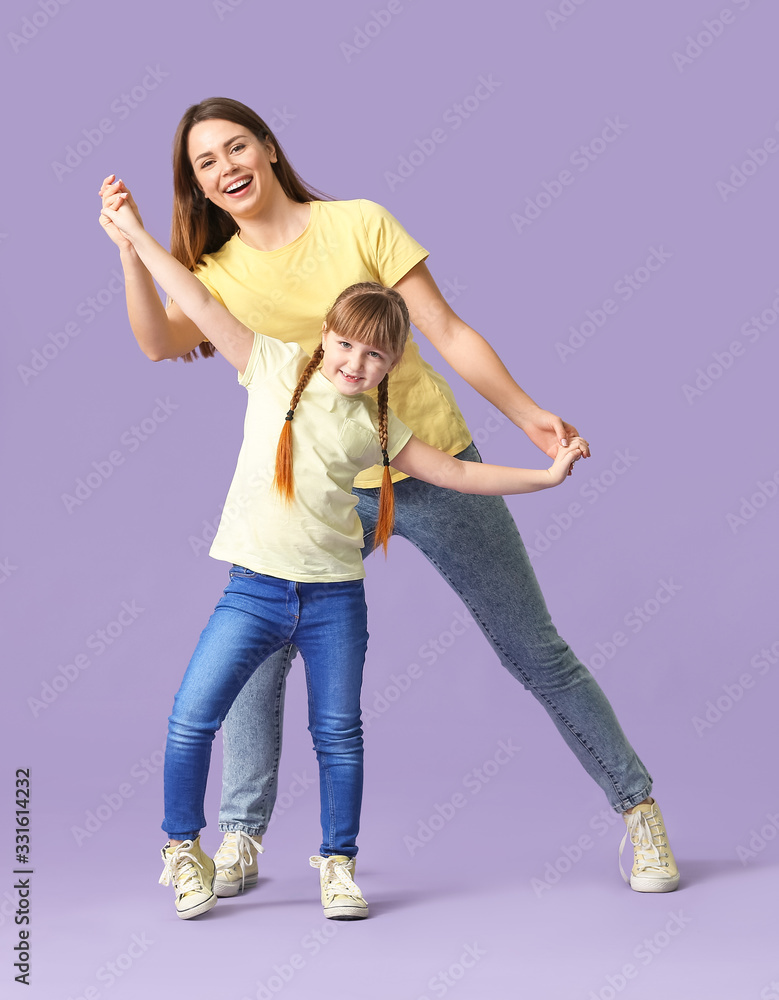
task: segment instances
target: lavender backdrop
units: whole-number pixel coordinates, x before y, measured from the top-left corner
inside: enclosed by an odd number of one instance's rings
[[[5,197],[0,224],[5,321],[3,380],[4,500],[0,600],[7,628],[0,907],[3,994],[47,998],[378,998],[498,998],[779,997],[775,940],[779,807],[774,764],[779,636],[776,614],[776,521],[779,499],[775,414],[779,286],[774,199],[779,161],[776,47],[779,12],[767,2],[565,0],[527,3],[352,0],[266,5],[250,0],[115,4],[84,0],[14,0],[2,10]],[[324,922],[307,856],[317,847],[317,800],[300,668],[291,675],[280,796],[258,889],[191,924],[175,919],[171,891],[158,888],[164,723],[183,668],[226,577],[205,552],[239,448],[244,397],[223,361],[151,364],[136,347],[127,323],[117,253],[97,226],[99,181],[114,170],[131,186],[150,230],[165,240],[170,219],[170,139],[186,105],[218,93],[242,99],[269,120],[304,178],[335,196],[383,202],[430,251],[430,268],[458,312],[491,340],[520,382],[538,401],[576,423],[594,454],[561,489],[511,501],[558,626],[600,679],[655,781],[685,878],[677,895],[644,898],[624,888],[615,867],[621,826],[535,704],[503,671],[453,595],[418,554],[400,542],[368,568],[372,640],[364,694],[368,765],[360,880],[375,914],[362,926]],[[541,455],[454,374],[455,392],[487,459],[536,466]],[[15,876],[15,769],[31,768],[31,876]],[[31,989],[16,984],[19,930],[30,930]],[[217,758],[209,798],[206,848],[216,849]]]

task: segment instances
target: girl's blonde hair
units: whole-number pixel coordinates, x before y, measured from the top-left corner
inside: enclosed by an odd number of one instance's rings
[[[348,287],[338,296],[325,317],[325,329],[336,331],[346,339],[356,341],[399,358],[403,351],[409,332],[409,313],[403,297],[394,290],[373,282],[362,282]],[[277,448],[274,487],[284,500],[291,502],[294,497],[292,421],[302,393],[324,357],[324,348],[320,345],[301,374],[291,399]],[[388,389],[389,373],[378,384],[378,431],[384,466],[379,502],[379,512],[375,535],[374,548],[381,545],[385,551],[394,526],[394,495],[389,465],[388,448]]]

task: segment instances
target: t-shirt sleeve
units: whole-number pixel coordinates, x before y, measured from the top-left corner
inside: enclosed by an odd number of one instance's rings
[[[408,442],[412,436],[412,432],[394,413],[389,407],[388,410],[388,455],[391,462]]]
[[[374,202],[362,199],[359,206],[369,247],[374,257],[378,279],[386,287],[392,287],[418,263],[426,259],[430,255],[403,227],[386,209]]]
[[[304,356],[304,352],[295,344],[287,344],[254,331],[254,340],[249,358],[244,372],[238,374],[238,383],[248,389],[271,376],[276,374],[293,361],[297,355]]]
[[[210,272],[211,266],[207,257],[195,267],[193,272],[210,293],[221,305],[225,306],[223,299],[210,280]]]

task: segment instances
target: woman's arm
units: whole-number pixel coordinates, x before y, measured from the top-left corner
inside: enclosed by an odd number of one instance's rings
[[[394,287],[405,299],[413,323],[430,341],[450,365],[475,389],[525,432],[531,440],[550,457],[555,457],[560,446],[564,446],[579,434],[574,427],[537,405],[514,380],[494,350],[484,338],[458,317],[443,297],[425,263],[420,261]],[[589,448],[585,445],[582,455],[589,458]]]
[[[567,447],[560,447],[551,468],[544,470],[521,469],[458,460],[413,436],[392,461],[392,466],[401,472],[434,485],[467,494],[494,495],[508,495],[532,492],[558,485],[566,478],[575,462],[584,454],[586,443],[579,437],[574,437]]]
[[[203,334],[174,302],[167,310],[161,301],[151,275],[136,252],[130,240],[107,218],[103,217],[101,222],[106,233],[119,249],[121,263],[124,271],[127,308],[131,327],[141,349],[152,360],[157,361],[170,358],[177,358],[194,350],[204,339]],[[140,215],[130,193],[121,180],[110,174],[103,182],[99,193],[105,204],[118,193],[128,194],[128,202],[140,219]]]
[[[230,363],[239,371],[244,371],[248,362],[254,340],[254,334],[211,296],[207,289],[187,268],[174,258],[146,232],[138,215],[128,202],[129,194],[119,193],[106,200],[101,216],[101,223],[115,226],[119,233],[128,240],[149,274],[154,277],[170,296],[174,298],[185,315],[203,331]]]

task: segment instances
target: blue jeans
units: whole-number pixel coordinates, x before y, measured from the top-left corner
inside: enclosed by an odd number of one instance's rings
[[[417,547],[460,596],[504,666],[539,701],[588,774],[600,785],[614,810],[622,812],[648,797],[652,786],[652,778],[628,742],[604,693],[553,625],[520,535],[503,498],[464,495],[408,478],[395,485],[395,532]],[[276,654],[247,684],[225,720],[223,788],[219,825],[222,831],[240,829],[255,835],[265,833],[275,803],[285,680],[293,650],[285,649]],[[357,509],[365,531],[366,553],[371,551],[378,506],[378,489],[354,490],[360,497]],[[477,449],[472,444],[457,457],[480,462]]]
[[[259,675],[261,687],[268,669],[275,672],[280,657],[271,655],[295,642],[305,662],[309,707],[309,727],[319,763],[322,831],[321,854],[356,855],[363,781],[363,744],[360,707],[360,694],[367,639],[367,613],[362,580],[334,583],[295,583],[233,566],[228,585],[199,640],[175,700],[169,723],[164,769],[165,809],[163,829],[173,840],[193,839],[205,825],[204,800],[213,739],[236,697],[252,678]]]

